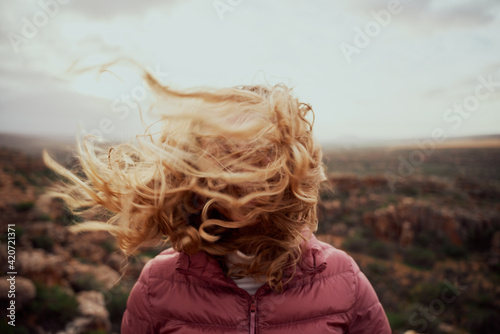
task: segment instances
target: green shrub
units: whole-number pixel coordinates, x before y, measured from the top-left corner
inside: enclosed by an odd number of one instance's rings
[[[403,255],[403,259],[406,264],[419,269],[430,270],[434,266],[435,262],[435,254],[431,251],[427,249],[416,246],[404,250]]]
[[[407,315],[402,313],[389,312],[385,312],[388,319],[390,326],[393,331],[398,330],[404,329],[407,321]]]
[[[500,323],[500,319],[494,309],[488,308],[477,307],[471,306],[468,310],[468,315],[466,321],[466,328],[472,333],[497,334]]]
[[[15,209],[19,212],[25,212],[31,210],[35,205],[35,203],[31,201],[23,201],[25,202],[20,202],[14,205]]]
[[[49,214],[43,213],[41,213],[37,215],[36,219],[42,221],[51,221],[52,219]]]
[[[95,275],[91,273],[83,273],[74,281],[73,286],[73,287],[77,292],[85,290],[91,290],[100,291],[104,288],[102,284],[96,280]]]
[[[349,227],[354,227],[359,225],[360,221],[360,217],[357,216],[353,214],[344,214],[346,215],[342,215],[338,220],[343,222]]]
[[[459,259],[463,258],[467,256],[467,250],[462,246],[458,246],[452,243],[450,239],[446,236],[440,237],[430,232],[420,233],[416,235],[414,243],[418,247],[430,249],[438,254],[441,258],[446,257],[450,257],[455,259]]]
[[[67,205],[63,202],[63,213],[60,219],[60,221],[63,225],[70,226],[68,225],[73,225],[76,223],[81,222],[83,221],[82,217],[79,216],[74,214]]]
[[[9,325],[7,321],[11,320],[7,318],[1,320],[0,323],[0,333],[5,334],[29,334],[29,333],[28,329],[21,324],[20,324],[17,316],[16,314],[16,319],[15,326],[13,326]]]
[[[373,275],[380,276],[384,276],[389,272],[389,268],[384,264],[379,262],[371,262],[373,263],[369,263],[366,268],[366,272],[368,275],[369,273],[371,277]]]
[[[419,233],[415,235],[414,242],[415,246],[426,248],[433,244],[433,241],[435,238],[427,233]]]
[[[466,241],[466,245],[468,250],[472,251],[481,252],[488,252],[490,249],[490,244],[492,235],[499,229],[490,227],[483,229],[477,229],[472,232],[468,237]]]
[[[358,235],[363,238],[371,240],[373,240],[376,238],[374,232],[372,228],[365,226],[361,226],[358,231]]]
[[[418,197],[419,193],[419,190],[415,187],[411,185],[400,185],[400,186],[396,188],[396,190],[397,192],[410,197]]]
[[[109,240],[106,240],[100,243],[101,247],[109,254],[113,253],[116,249],[115,243],[113,241]]]
[[[418,304],[420,303],[410,305],[406,310],[408,325],[403,329],[408,330],[414,330],[419,333],[438,334],[443,333],[438,329],[441,321],[441,316],[429,316],[429,312],[425,310],[427,310],[429,301],[425,304]]]
[[[424,305],[428,305],[432,301],[437,298],[441,298],[442,291],[447,291],[448,287],[444,282],[430,282],[422,282],[415,285],[409,292],[409,299],[414,302],[420,303]]]
[[[22,237],[25,233],[25,232],[24,228],[17,226],[13,229],[15,230],[15,235],[16,239],[18,239]]]
[[[359,236],[353,236],[345,239],[342,244],[342,248],[348,251],[357,252],[362,252],[367,249],[366,248],[366,240],[365,240]]]
[[[45,235],[38,235],[33,238],[32,242],[34,247],[43,249],[49,252],[53,251],[54,242],[49,236]]]
[[[106,306],[108,310],[110,316],[110,320],[113,325],[113,330],[120,333],[120,328],[122,316],[126,309],[126,305],[130,292],[130,290],[120,286],[116,286],[106,292]]]
[[[25,231],[22,227],[16,226],[15,228],[14,226],[15,239],[18,240],[23,234],[24,236]],[[7,243],[8,238],[8,234],[6,233],[4,233],[0,235],[0,241],[6,243]],[[11,230],[8,232],[10,233],[13,231]]]
[[[26,190],[26,186],[25,185],[22,181],[18,180],[15,180],[13,183],[14,186],[20,189],[24,192]]]
[[[446,256],[456,259],[460,259],[466,257],[468,253],[464,246],[458,246],[452,243],[447,238],[442,244],[441,249],[440,247],[440,252]]]
[[[369,255],[379,258],[384,259],[391,259],[393,253],[391,245],[387,243],[377,240],[374,241],[369,243],[368,244],[368,248],[367,250]]]
[[[31,312],[38,315],[38,319],[42,321],[46,319],[57,319],[57,322],[63,324],[67,322],[77,315],[78,302],[75,296],[68,293],[63,287],[56,285],[51,287],[47,287],[36,283],[36,297],[29,306]]]

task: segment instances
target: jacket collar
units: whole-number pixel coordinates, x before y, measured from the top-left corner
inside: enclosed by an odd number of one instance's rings
[[[180,252],[176,265],[176,270],[181,273],[194,276],[202,280],[213,284],[231,287],[237,287],[236,283],[230,278],[226,276],[215,258],[203,251],[199,251],[198,253],[191,255]],[[288,284],[323,271],[326,267],[326,258],[324,252],[321,251],[321,246],[314,234],[310,233],[309,239],[302,242],[303,248],[301,259],[298,263],[295,273],[292,279]],[[285,279],[291,275],[291,270],[284,273]]]

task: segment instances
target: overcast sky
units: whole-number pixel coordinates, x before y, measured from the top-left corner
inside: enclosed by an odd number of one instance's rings
[[[124,57],[132,58],[155,73],[163,83],[176,87],[209,86],[221,87],[248,84],[283,82],[293,87],[300,100],[311,104],[316,114],[315,134],[322,142],[365,141],[388,139],[412,139],[430,137],[437,128],[447,136],[500,134],[500,2],[496,0],[408,0],[324,1],[258,0],[185,1],[87,0],[1,0],[0,5],[0,132],[75,137],[80,122],[87,132],[100,133],[109,139],[128,138],[141,131],[138,107],[134,100],[142,101],[149,93],[135,72],[117,69],[115,75],[88,73],[70,76],[68,70]]]

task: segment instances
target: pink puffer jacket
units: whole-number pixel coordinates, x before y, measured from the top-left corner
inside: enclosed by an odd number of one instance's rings
[[[122,334],[177,333],[242,333],[277,334],[310,333],[314,334],[329,333],[347,333],[386,334],[391,332],[385,313],[370,283],[350,256],[328,244],[318,241],[314,236],[309,240],[307,251],[303,252],[303,257],[292,280],[285,286],[283,294],[274,293],[266,283],[253,296],[237,286],[235,282],[225,276],[218,263],[203,251],[191,256],[169,249],[164,251],[146,264],[137,282],[131,292],[122,321]]]

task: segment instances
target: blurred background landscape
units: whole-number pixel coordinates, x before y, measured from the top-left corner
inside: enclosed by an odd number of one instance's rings
[[[421,333],[497,333],[500,326],[500,135],[452,139],[428,152],[420,164],[400,174],[401,158],[408,157],[414,152],[422,152],[418,147],[396,144],[378,147],[325,147],[325,164],[329,173],[329,186],[321,194],[318,238],[348,252],[352,255],[376,289],[395,334],[411,330]],[[18,136],[14,137],[3,135],[0,151],[0,213],[1,225],[0,270],[7,273],[6,230],[7,224],[15,224],[16,242],[16,266],[19,273],[16,281],[17,323],[15,333],[119,333],[121,319],[128,295],[144,264],[165,247],[147,248],[127,261],[106,232],[87,232],[76,236],[65,229],[81,219],[72,215],[61,201],[48,198],[43,192],[58,178],[43,165],[39,153],[18,149],[6,143],[24,143],[42,139]],[[63,144],[48,140],[44,142],[49,151],[59,162],[69,155]],[[7,282],[3,277],[0,286],[1,318],[5,319]],[[13,332],[3,319],[0,327],[2,334]],[[389,173],[400,177],[395,184]]]

